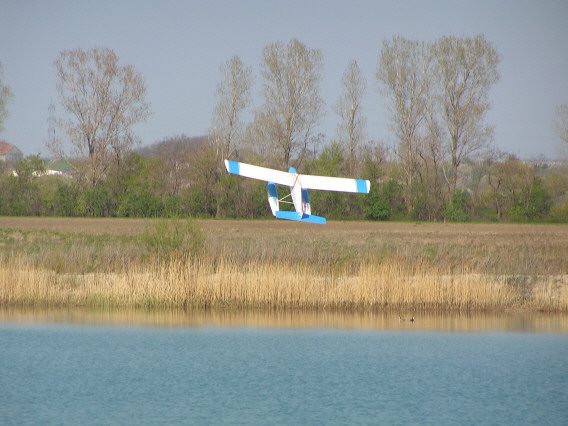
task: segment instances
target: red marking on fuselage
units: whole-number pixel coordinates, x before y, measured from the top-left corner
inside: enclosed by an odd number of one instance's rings
[[[296,174],[294,180],[292,187],[293,189],[296,185],[296,183],[299,183],[299,174]],[[300,186],[301,188],[301,183]]]

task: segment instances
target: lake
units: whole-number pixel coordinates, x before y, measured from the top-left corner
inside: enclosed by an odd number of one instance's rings
[[[373,424],[568,424],[568,316],[555,314],[443,315],[412,313],[417,321],[399,321],[398,314],[217,311],[56,310],[23,310],[0,308],[0,424],[273,424],[324,425]]]

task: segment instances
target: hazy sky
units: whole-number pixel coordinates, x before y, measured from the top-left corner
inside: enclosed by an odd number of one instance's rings
[[[0,0],[0,60],[4,68],[3,81],[15,94],[8,106],[9,114],[0,138],[19,147],[25,155],[49,153],[44,144],[48,137],[48,109],[52,99],[57,117],[64,113],[57,100],[54,61],[62,49],[108,47],[115,51],[123,64],[132,64],[145,78],[153,114],[147,122],[135,128],[144,146],[180,134],[197,136],[206,134],[211,123],[215,89],[220,79],[219,65],[237,53],[256,75],[255,94],[260,93],[262,82],[258,74],[262,48],[271,43],[296,38],[308,46],[323,51],[325,67],[321,93],[326,103],[326,114],[318,130],[325,134],[328,141],[334,137],[338,119],[332,108],[341,92],[340,81],[349,61],[357,59],[369,86],[364,102],[368,139],[392,143],[384,100],[377,91],[376,68],[382,41],[397,35],[423,41],[433,41],[443,35],[472,36],[482,33],[503,56],[499,68],[501,80],[490,92],[492,108],[487,118],[488,123],[495,126],[495,144],[500,149],[527,159],[542,156],[554,158],[561,144],[552,127],[556,105],[568,102],[568,0],[450,1],[323,0],[319,1],[300,0],[150,1],[139,0],[55,1]]]

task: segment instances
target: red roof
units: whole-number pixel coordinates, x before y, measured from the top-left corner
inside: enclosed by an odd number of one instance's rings
[[[15,148],[14,146],[3,141],[0,141],[0,155],[4,155],[8,153],[11,149]]]

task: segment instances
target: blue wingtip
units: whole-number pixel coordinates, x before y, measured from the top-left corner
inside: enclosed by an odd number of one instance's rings
[[[237,175],[241,174],[240,173],[239,163],[234,161],[227,161],[228,165],[228,169],[229,173]]]
[[[368,193],[369,191],[367,185],[367,181],[365,180],[361,180],[357,179],[356,181],[357,187],[357,192],[360,193]]]

